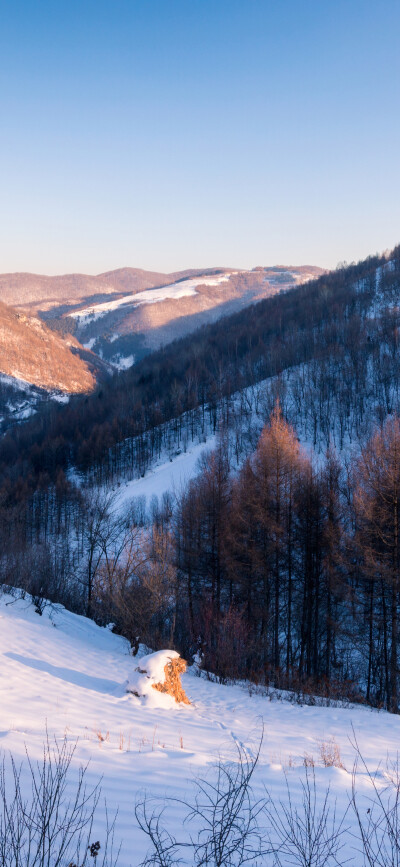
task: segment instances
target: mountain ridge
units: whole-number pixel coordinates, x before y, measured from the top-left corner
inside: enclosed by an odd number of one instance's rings
[[[31,308],[37,305],[39,309],[44,309],[43,302],[51,306],[71,300],[82,300],[102,291],[111,294],[120,291],[139,291],[145,288],[150,288],[190,276],[228,269],[191,269],[168,273],[128,267],[123,267],[93,275],[75,272],[58,275],[39,274],[32,272],[11,272],[0,274],[0,300],[10,306]],[[121,290],[121,278],[123,274],[126,281],[125,286]]]
[[[45,309],[42,304],[46,302],[46,309],[59,303],[82,300],[94,294],[100,294],[100,289],[107,294],[113,294],[118,292],[139,291],[146,288],[154,288],[191,277],[221,273],[232,273],[236,269],[223,266],[215,266],[204,268],[184,269],[180,271],[162,272],[124,266],[119,268],[93,275],[76,272],[59,275],[48,275],[31,272],[10,272],[0,274],[0,300],[12,307],[23,307],[28,306],[31,310],[35,305],[40,309]],[[271,266],[270,270],[282,269],[321,273],[325,270],[316,266]],[[253,271],[259,270],[262,266],[257,266]],[[120,278],[124,279],[124,285]]]
[[[53,392],[64,394],[87,394],[93,390],[97,381],[116,370],[125,370],[153,351],[210,323],[319,274],[320,270],[316,266],[256,268],[251,271],[239,271],[215,266],[205,269],[188,269],[168,274],[124,267],[95,276],[78,274],[61,275],[53,277],[22,272],[0,275],[0,373],[9,378],[0,398],[0,413],[3,425],[19,419],[21,399],[19,381],[41,390],[44,398]],[[32,396],[28,387],[22,412],[35,411]],[[12,394],[14,377],[18,399]]]

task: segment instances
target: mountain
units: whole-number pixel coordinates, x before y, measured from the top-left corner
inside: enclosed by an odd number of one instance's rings
[[[51,411],[53,418],[44,424],[40,415],[1,442],[0,456],[0,479],[32,467],[33,479],[43,471],[55,479],[60,469],[66,470],[72,464],[80,473],[90,473],[106,482],[142,476],[163,451],[170,455],[216,431],[219,424],[232,426],[237,454],[254,443],[254,411],[266,417],[278,394],[293,424],[304,431],[304,437],[323,450],[329,443],[330,431],[340,448],[345,441],[352,441],[382,416],[383,408],[394,405],[391,395],[397,372],[396,336],[398,325],[395,305],[389,318],[384,311],[398,296],[400,283],[398,251],[389,256],[376,257],[324,275],[317,279],[252,304],[148,355],[116,378],[108,379],[83,402],[78,399]],[[239,420],[228,403],[234,393],[242,394]],[[250,400],[245,390],[249,387],[255,391]],[[319,401],[318,389],[326,396]],[[268,380],[268,388],[257,385]],[[79,436],[71,436],[71,431],[79,431]]]
[[[78,304],[96,296],[134,293],[146,289],[165,286],[174,282],[188,278],[233,272],[233,269],[219,267],[200,269],[189,269],[167,273],[125,267],[97,275],[71,274],[52,276],[21,272],[0,274],[0,300],[13,307],[32,310],[36,312],[50,309],[56,306]],[[297,272],[322,273],[322,269],[311,266],[291,269]],[[283,266],[267,269],[271,272],[288,270]],[[245,274],[252,272],[236,272]],[[253,269],[259,271],[265,269]]]
[[[161,285],[166,279],[166,275],[155,272],[149,272],[138,269],[120,269],[120,270],[95,276],[79,274],[71,274],[56,276],[39,275],[30,273],[9,273],[0,275],[0,299],[11,306],[33,311],[46,310],[54,306],[81,302],[96,295],[107,295],[119,291],[121,279],[127,281],[129,291],[136,291],[156,285]]]
[[[194,269],[166,274],[129,268],[124,268],[94,276],[77,274],[51,277],[31,274],[0,274],[0,299],[18,310],[39,315],[54,330],[74,334],[81,344],[119,369],[127,368],[145,355],[176,338],[184,336],[199,327],[236,311],[247,305],[322,274],[322,269],[312,266],[288,267],[277,266],[270,268],[258,267],[251,270],[239,271],[227,268]]]
[[[51,330],[39,319],[15,311],[0,301],[0,373],[6,376],[40,388],[45,391],[55,391],[63,393],[84,393],[92,390],[95,383],[95,376],[87,362],[77,354],[79,347],[78,342],[73,338],[66,340]]]
[[[224,268],[191,269],[167,274],[130,268],[123,268],[94,276],[78,274],[51,276],[22,273],[0,275],[0,429],[4,430],[16,421],[21,421],[36,411],[41,403],[51,397],[90,392],[98,381],[118,370],[125,370],[156,349],[205,325],[246,306],[320,274],[322,270],[312,266],[288,268],[278,266],[271,268],[256,268],[251,271],[236,271]]]

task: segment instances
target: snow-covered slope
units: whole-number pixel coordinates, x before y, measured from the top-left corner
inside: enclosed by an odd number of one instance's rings
[[[192,296],[197,294],[197,287],[200,285],[211,286],[217,286],[221,283],[229,281],[229,274],[213,278],[194,278],[173,283],[161,288],[150,289],[139,292],[133,295],[127,295],[117,299],[93,305],[87,308],[81,309],[70,314],[74,318],[75,318],[82,324],[88,319],[93,321],[111,311],[116,310],[120,307],[128,305],[135,307],[142,304],[152,304],[161,302],[170,299],[179,299]]]
[[[319,275],[322,270],[311,266],[290,268],[278,267],[238,271],[231,269],[208,269],[202,272],[166,276],[163,281],[151,281],[140,288],[136,280],[132,285],[127,272],[125,279],[120,279],[114,293],[98,294],[87,298],[83,304],[67,303],[46,313],[46,318],[58,320],[59,327],[65,327],[67,321],[68,327],[85,346],[89,345],[94,352],[120,370],[122,359],[126,368],[130,359],[132,364],[153,350],[195,330],[202,325],[239,310],[243,307]]]
[[[141,478],[121,483],[115,489],[118,495],[117,504],[119,508],[124,508],[140,497],[143,501],[143,507],[146,511],[151,503],[152,498],[156,497],[160,503],[163,495],[168,493],[172,496],[179,495],[191,479],[196,476],[199,469],[200,457],[215,448],[218,438],[211,434],[205,443],[191,443],[185,452],[179,452],[166,459],[162,459],[158,462]]]
[[[17,760],[24,760],[26,746],[31,757],[40,759],[47,725],[50,737],[79,739],[73,762],[74,771],[89,760],[89,780],[94,783],[102,775],[102,791],[112,812],[118,807],[117,836],[122,842],[120,866],[138,865],[148,846],[133,817],[135,800],[142,791],[156,797],[191,797],[194,776],[207,774],[220,754],[223,759],[234,758],[236,744],[242,744],[253,750],[263,720],[265,734],[255,778],[255,792],[261,795],[266,784],[276,802],[286,798],[285,772],[296,804],[305,773],[304,756],[314,757],[317,783],[323,792],[330,782],[332,795],[338,798],[338,814],[342,814],[348,803],[354,754],[350,741],[353,726],[364,757],[373,770],[399,747],[400,718],[363,707],[350,708],[302,706],[251,694],[242,686],[222,686],[187,673],[183,678],[183,685],[192,705],[155,706],[126,692],[126,685],[137,664],[125,640],[88,620],[59,608],[46,608],[40,617],[29,600],[3,595],[0,599],[0,737],[2,750],[11,750]],[[321,757],[321,744],[335,738],[344,767],[324,767]],[[181,825],[182,807],[176,803],[171,813],[174,831]],[[104,810],[102,806],[94,832],[101,841],[104,830]],[[349,835],[345,856],[353,856],[354,840]],[[365,774],[357,772],[359,787],[366,789]]]
[[[41,404],[49,400],[53,400],[59,403],[67,403],[69,399],[69,395],[63,392],[56,390],[47,391],[30,383],[12,376],[0,373],[0,432],[4,431],[15,424],[22,422],[37,412],[40,408]]]

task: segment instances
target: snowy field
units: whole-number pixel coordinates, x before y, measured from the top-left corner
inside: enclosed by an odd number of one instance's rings
[[[203,285],[211,287],[215,287],[222,283],[228,282],[231,275],[238,272],[231,272],[222,276],[214,277],[198,277],[179,281],[160,288],[149,289],[114,300],[92,305],[86,308],[72,312],[69,315],[79,321],[80,325],[84,324],[86,320],[93,321],[110,312],[116,310],[122,306],[129,305],[137,306],[143,304],[152,304],[171,299],[177,300],[185,297],[189,297],[197,294],[197,287]]]
[[[47,725],[49,735],[77,744],[72,770],[77,774],[79,766],[88,762],[90,783],[102,778],[102,791],[110,811],[118,810],[116,835],[121,844],[120,867],[139,865],[148,845],[136,822],[133,805],[145,790],[151,797],[190,798],[193,793],[193,777],[207,775],[220,755],[225,761],[235,757],[237,743],[254,751],[263,721],[265,733],[254,781],[256,795],[262,795],[266,785],[276,804],[287,799],[285,773],[288,780],[294,803],[299,803],[301,782],[305,777],[304,757],[314,761],[317,784],[322,794],[329,784],[340,816],[348,804],[354,758],[352,726],[364,757],[372,771],[381,765],[379,782],[385,783],[384,768],[388,756],[395,756],[400,736],[400,718],[363,707],[329,707],[303,706],[250,693],[245,687],[217,685],[188,672],[183,678],[183,685],[192,705],[176,705],[172,699],[154,691],[154,696],[140,699],[126,692],[126,684],[132,677],[137,661],[129,653],[128,642],[86,619],[61,609],[47,608],[39,617],[30,601],[3,595],[0,599],[0,736],[2,751],[11,751],[18,762],[24,760],[26,747],[32,759],[40,760]],[[343,767],[324,767],[322,759],[322,745],[335,738]],[[176,803],[167,813],[173,832],[182,830],[182,807]],[[355,840],[348,832],[344,858],[354,858],[354,865],[362,865],[362,859],[354,852]],[[101,840],[104,833],[104,806],[94,829],[94,838]],[[361,768],[357,774],[359,791],[368,793],[368,782]],[[355,831],[351,815],[345,822]]]
[[[117,509],[125,508],[133,499],[144,498],[144,505],[147,510],[153,497],[157,497],[161,501],[164,493],[170,492],[172,496],[178,495],[198,472],[198,466],[201,456],[215,448],[217,443],[216,435],[210,435],[205,443],[192,443],[186,451],[174,456],[170,459],[162,460],[156,464],[143,477],[122,483],[116,488],[117,494]]]

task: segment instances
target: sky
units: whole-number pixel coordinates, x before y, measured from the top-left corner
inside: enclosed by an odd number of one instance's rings
[[[400,0],[230,0],[0,0],[0,272],[27,271],[50,274],[72,272],[97,273],[126,266],[162,271],[217,265],[242,268],[278,264],[314,264],[330,268],[394,246],[400,239]]]

